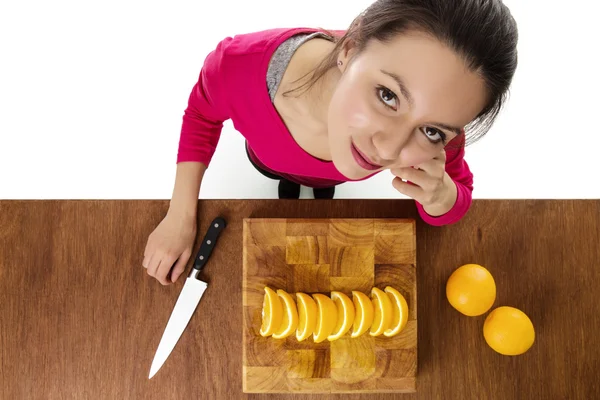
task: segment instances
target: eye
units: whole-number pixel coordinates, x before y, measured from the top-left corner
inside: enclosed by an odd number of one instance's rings
[[[422,131],[429,141],[435,144],[439,143],[440,142],[446,142],[446,135],[441,131],[435,128],[428,127],[424,127]]]
[[[383,86],[378,86],[376,89],[376,94],[380,101],[387,107],[393,110],[397,109],[398,98],[394,92],[387,88]]]

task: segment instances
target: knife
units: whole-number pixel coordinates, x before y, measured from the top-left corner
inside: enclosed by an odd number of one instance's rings
[[[226,221],[222,217],[218,217],[213,220],[206,233],[204,239],[196,256],[193,267],[188,276],[170,317],[154,357],[150,370],[149,379],[153,377],[162,366],[172,351],[186,327],[207,287],[207,283],[199,279],[199,274],[206,264],[210,256],[220,234],[226,225]]]

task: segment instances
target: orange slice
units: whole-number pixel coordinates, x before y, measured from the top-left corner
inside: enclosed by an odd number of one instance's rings
[[[355,308],[355,315],[351,337],[355,338],[359,337],[366,332],[370,328],[373,321],[374,314],[373,305],[371,301],[367,295],[359,291],[352,291],[352,297]]]
[[[262,311],[262,323],[259,334],[264,337],[271,336],[281,324],[283,316],[283,307],[281,301],[275,291],[274,291],[268,287],[264,287],[265,292]]]
[[[383,332],[383,335],[387,337],[391,337],[396,335],[403,330],[407,323],[408,319],[408,305],[404,296],[398,291],[391,286],[387,286],[384,291],[387,293],[393,306],[393,314],[389,328]]]
[[[296,332],[296,339],[299,341],[303,341],[312,335],[316,327],[318,311],[316,302],[310,295],[303,293],[296,293],[296,297],[297,301],[299,318],[298,325]]]
[[[349,331],[353,324],[355,316],[355,311],[353,302],[348,296],[341,292],[337,291],[331,291],[331,298],[336,306],[337,308],[337,322],[333,331],[327,338],[330,342],[336,340],[343,336],[345,333]]]
[[[383,291],[377,287],[373,287],[371,293],[371,297],[374,307],[374,319],[370,329],[370,336],[378,336],[388,329],[392,321],[393,313],[392,303],[388,295]]]
[[[318,307],[318,315],[313,337],[314,342],[317,343],[324,341],[332,333],[336,326],[338,318],[337,317],[337,309],[333,300],[329,296],[317,293],[313,295]]]
[[[280,325],[278,329],[273,333],[272,337],[276,339],[283,339],[289,336],[296,331],[298,323],[298,313],[296,305],[291,295],[283,290],[277,290],[277,294],[282,301],[283,305],[283,317]]]

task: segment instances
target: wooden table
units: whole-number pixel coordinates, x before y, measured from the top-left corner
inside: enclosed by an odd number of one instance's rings
[[[152,358],[184,280],[167,287],[147,275],[141,265],[146,239],[167,211],[168,201],[0,201],[0,399],[236,399],[269,397],[241,393],[242,340],[241,284],[242,278],[242,217],[418,217],[413,202],[396,200],[254,200],[200,201],[199,234],[203,235],[208,222],[221,213],[229,222],[207,267],[209,288],[172,355],[152,381],[147,379]],[[574,201],[475,201],[469,215],[458,224],[437,229],[418,220],[418,280],[419,349],[417,394],[401,396],[381,395],[313,396],[318,398],[371,399],[587,399],[600,398],[600,298],[600,200]],[[497,282],[497,305],[511,305],[526,311],[536,327],[536,342],[530,351],[519,357],[501,356],[486,346],[482,334],[483,317],[468,318],[454,311],[445,298],[445,281],[456,267],[473,261],[489,268]],[[295,394],[288,399],[314,398]]]

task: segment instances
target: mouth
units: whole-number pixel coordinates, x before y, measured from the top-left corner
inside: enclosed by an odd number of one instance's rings
[[[352,141],[351,146],[351,151],[354,158],[358,165],[363,168],[367,170],[377,170],[383,167],[373,162],[356,147]]]

